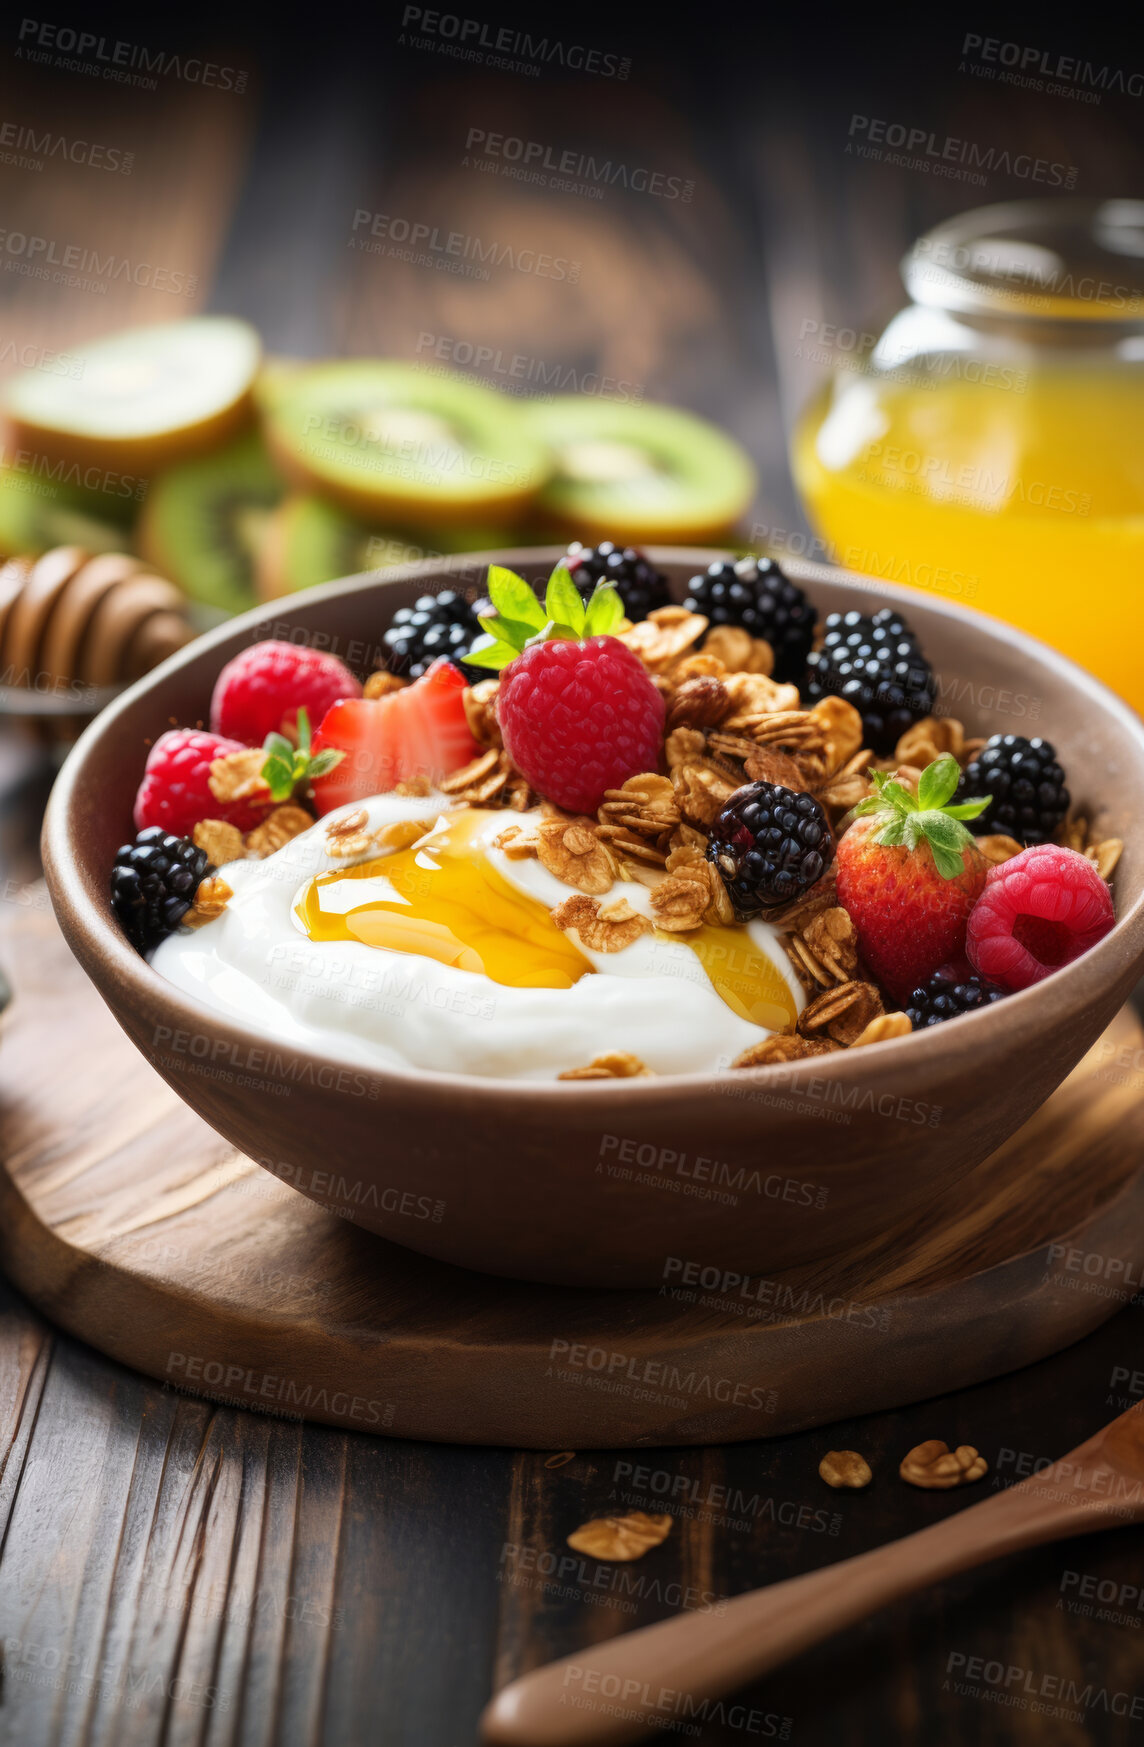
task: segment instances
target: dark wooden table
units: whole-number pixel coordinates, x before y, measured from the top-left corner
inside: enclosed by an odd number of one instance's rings
[[[120,277],[103,292],[31,278],[0,248],[3,357],[206,306],[252,316],[275,351],[454,355],[466,343],[623,379],[719,418],[747,442],[761,465],[756,522],[773,537],[806,537],[784,458],[791,419],[822,373],[822,323],[872,329],[900,298],[895,263],[912,236],[959,207],[1040,191],[1010,173],[973,187],[846,152],[858,114],[1076,165],[1078,193],[1141,194],[1139,100],[1107,90],[1098,105],[982,80],[965,61],[961,23],[831,15],[639,17],[591,7],[544,19],[489,9],[483,40],[527,26],[548,45],[539,75],[457,56],[452,24],[411,25],[401,4],[350,16],[90,12],[75,27],[136,45],[193,52],[248,74],[243,92],[205,87],[197,74],[163,73],[153,91],[64,66],[14,19],[0,41],[5,119],[135,153],[130,176],[50,157],[39,170],[1,162],[7,228],[165,266],[198,282],[178,296]],[[585,1452],[551,1470],[542,1455],[416,1445],[233,1411],[164,1391],[54,1331],[0,1286],[0,1740],[8,1747],[367,1747],[472,1747],[478,1711],[493,1688],[528,1667],[675,1610],[831,1562],[932,1521],[1077,1443],[1144,1390],[1141,1308],[1135,1302],[1067,1354],[958,1396],[776,1442],[705,1451]],[[698,1734],[704,1744],[787,1738],[806,1747],[1128,1744],[1144,1723],[1144,1594],[1138,1533],[1130,1530],[1014,1558],[885,1613],[780,1673]],[[349,248],[359,209],[506,239],[582,263],[577,285],[503,270],[485,284]],[[637,164],[693,184],[689,201],[608,188],[597,200],[477,171],[463,162],[473,130]],[[0,738],[0,896],[37,903],[35,833],[51,770],[22,741]],[[603,1586],[563,1539],[583,1519],[619,1507],[659,1509],[669,1496],[680,1518],[666,1545]],[[950,1496],[912,1491],[894,1477],[904,1450],[931,1435],[979,1446],[992,1465],[983,1486]],[[879,1476],[868,1494],[831,1494],[815,1472],[828,1447],[863,1449]],[[1132,71],[1130,46],[1081,19],[1059,50]],[[570,49],[596,50],[595,71],[570,69]],[[1029,27],[989,25],[1003,39],[1032,43]]]

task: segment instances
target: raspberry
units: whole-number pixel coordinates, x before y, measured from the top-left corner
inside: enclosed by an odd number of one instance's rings
[[[989,871],[984,890],[969,917],[966,952],[975,970],[1009,992],[1029,987],[1077,958],[1099,942],[1114,926],[1115,914],[1109,890],[1093,863],[1079,853],[1056,845],[1035,845]]]
[[[658,768],[664,721],[664,702],[637,656],[615,638],[602,634],[583,641],[557,640],[530,645],[503,670],[497,701],[497,715],[507,752],[516,767],[540,793],[567,811],[594,815],[607,789],[620,787],[628,777]]]
[[[269,733],[278,732],[293,737],[298,707],[306,707],[312,726],[319,724],[330,706],[343,697],[360,697],[362,689],[357,679],[334,655],[305,646],[274,640],[251,645],[225,665],[217,679],[211,701],[211,730],[250,746],[261,746]]]
[[[152,746],[135,802],[134,819],[137,831],[155,825],[177,837],[189,837],[197,823],[206,818],[225,820],[244,832],[256,826],[265,814],[268,802],[256,803],[248,799],[224,803],[217,800],[208,786],[211,761],[232,753],[247,751],[240,742],[197,729],[173,729],[163,734]]]

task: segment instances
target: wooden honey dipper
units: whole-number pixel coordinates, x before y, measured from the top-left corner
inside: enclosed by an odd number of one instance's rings
[[[122,552],[93,555],[78,546],[61,546],[36,557],[15,557],[0,567],[0,686],[84,702],[85,694],[128,683],[148,671],[194,637],[180,589],[148,571],[141,561]]]

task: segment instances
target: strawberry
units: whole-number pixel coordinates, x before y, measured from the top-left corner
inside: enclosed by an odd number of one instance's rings
[[[989,803],[990,797],[949,805],[961,775],[956,759],[947,754],[931,763],[921,775],[917,795],[887,773],[872,772],[876,791],[855,810],[858,816],[837,844],[837,898],[853,920],[862,959],[890,995],[902,1003],[945,962],[964,958],[968,917],[985,884],[988,868],[963,820],[977,817]]]
[[[472,646],[467,664],[502,669],[496,711],[507,754],[534,789],[570,813],[594,814],[609,789],[618,788],[631,776],[658,768],[664,727],[665,703],[638,657],[608,631],[623,618],[623,605],[616,587],[599,582],[586,605],[568,570],[558,566],[548,584],[543,608],[528,582],[506,570],[492,565],[487,583],[496,614],[481,620],[489,635]]]
[[[295,738],[298,708],[306,707],[311,721],[320,722],[331,705],[341,697],[360,697],[362,687],[356,678],[338,658],[327,652],[281,640],[266,640],[247,647],[224,666],[215,683],[211,703],[211,731],[251,746],[261,746],[271,732]]]
[[[467,681],[446,658],[440,658],[416,682],[378,698],[347,698],[332,704],[313,739],[316,756],[335,750],[344,754],[336,767],[313,779],[313,796],[320,816],[342,805],[393,789],[399,783],[422,777],[433,783],[475,758],[481,751],[470,730],[462,701]]]

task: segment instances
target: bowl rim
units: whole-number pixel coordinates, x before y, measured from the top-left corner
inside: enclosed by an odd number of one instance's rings
[[[421,579],[442,581],[441,556],[343,578],[261,604],[199,636],[115,698],[81,734],[55,780],[44,819],[42,846],[46,880],[54,909],[68,918],[64,936],[77,932],[142,1008],[160,999],[193,1026],[206,1027],[256,1049],[276,1042],[272,1034],[212,1007],[165,981],[129,943],[88,891],[69,843],[75,799],[88,762],[96,756],[103,734],[145,694],[161,687],[169,675],[234,639],[254,641],[296,602],[339,599]],[[383,1064],[364,1069],[379,1084],[424,1086],[424,1090],[496,1103],[507,1095],[554,1109],[553,1099],[588,1098],[597,1111],[617,1107],[618,1094],[642,1109],[693,1099],[698,1092],[726,1097],[728,1086],[754,1084],[757,1077],[827,1072],[818,1057],[748,1068],[599,1081],[525,1080]],[[1010,1051],[1031,1043],[1043,1033],[1042,990],[1048,985],[1056,994],[1059,1017],[1085,1009],[1114,980],[1122,953],[1144,960],[1144,882],[1135,902],[1100,943],[1041,982],[960,1019],[977,1025],[976,1038],[981,1047],[1003,1043]],[[994,615],[857,572],[783,557],[782,571],[799,584],[829,583],[906,609],[922,600],[929,614],[1015,644],[1118,720],[1144,771],[1144,722],[1109,688],[1056,650]],[[832,1055],[829,1074],[845,1083],[879,1071],[892,1048],[905,1069],[924,1070],[953,1060],[941,1026]],[[466,567],[479,571],[488,564],[553,566],[567,548],[563,545],[519,547],[462,555]],[[732,548],[645,546],[654,563],[705,566],[735,554]],[[327,1050],[290,1045],[295,1053],[340,1072],[352,1064]]]

